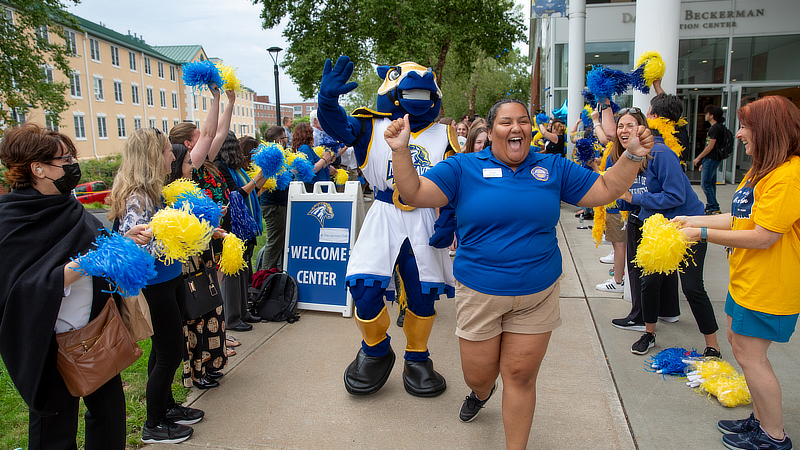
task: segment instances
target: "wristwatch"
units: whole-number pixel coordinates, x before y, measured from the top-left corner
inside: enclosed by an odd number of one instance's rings
[[[634,155],[627,150],[625,150],[624,154],[626,157],[632,161],[636,162],[640,162],[644,160],[645,160],[646,156],[638,156]]]
[[[701,227],[700,230],[700,243],[707,243],[707,227]]]

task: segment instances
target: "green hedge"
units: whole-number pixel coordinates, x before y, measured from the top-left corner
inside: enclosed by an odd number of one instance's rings
[[[121,160],[121,154],[116,154],[99,159],[92,159],[80,161],[80,165],[82,174],[81,183],[89,182],[99,180],[103,181],[110,190],[113,183],[114,178],[119,168]]]

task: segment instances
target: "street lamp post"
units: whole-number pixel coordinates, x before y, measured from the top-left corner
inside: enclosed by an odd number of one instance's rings
[[[267,49],[273,61],[274,65],[275,88],[276,96],[276,108],[277,126],[282,126],[281,122],[281,118],[279,84],[279,70],[277,61],[278,53],[282,51],[282,48],[274,46]]]

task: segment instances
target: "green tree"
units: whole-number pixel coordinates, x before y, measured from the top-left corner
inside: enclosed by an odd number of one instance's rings
[[[478,56],[476,49],[490,55],[502,55],[517,42],[525,40],[522,11],[514,6],[513,0],[405,0],[401,2],[389,2],[378,0],[345,0],[324,2],[317,0],[252,0],[264,4],[261,16],[264,28],[274,28],[287,16],[290,20],[283,33],[290,44],[282,65],[298,86],[302,96],[309,98],[317,91],[325,59],[348,55],[365,76],[364,68],[370,65],[394,64],[410,60],[434,68],[441,82],[445,77],[445,65],[449,60],[458,72],[471,73]]]
[[[59,83],[53,82],[50,70],[57,70],[69,77],[72,71],[69,65],[69,59],[72,53],[65,44],[50,43],[49,34],[56,34],[66,41],[68,37],[65,32],[64,25],[76,30],[80,28],[75,18],[65,10],[65,4],[60,0],[4,0],[0,5],[0,104],[0,121],[14,126],[19,114],[27,114],[30,109],[43,108],[56,126],[60,115],[70,105],[64,97],[69,84],[64,82]],[[80,0],[68,0],[76,4]]]

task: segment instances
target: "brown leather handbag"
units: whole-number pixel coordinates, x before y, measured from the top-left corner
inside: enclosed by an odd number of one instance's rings
[[[81,329],[55,334],[58,346],[57,367],[71,395],[78,397],[86,397],[136,361],[142,355],[142,351],[138,346],[123,323],[113,298],[109,298],[101,313]]]

